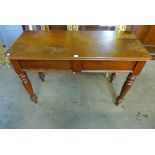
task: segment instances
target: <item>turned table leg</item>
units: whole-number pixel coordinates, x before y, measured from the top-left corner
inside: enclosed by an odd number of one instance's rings
[[[122,102],[125,96],[131,87],[136,78],[136,76],[140,73],[143,68],[145,64],[145,62],[141,61],[137,62],[136,63],[132,73],[129,73],[123,86],[121,90],[120,94],[116,99],[115,105],[116,104],[117,105]]]
[[[111,84],[116,77],[116,73],[112,73],[110,77],[110,82]]]
[[[18,74],[20,79],[21,79],[22,83],[26,90],[29,94],[32,101],[36,103],[37,103],[37,97],[33,91],[33,90],[30,80],[28,78],[27,74],[24,72],[20,72],[22,73]]]
[[[29,80],[27,75],[26,72],[24,72],[21,68],[19,63],[17,62],[19,61],[13,60],[11,62],[13,67],[15,71],[18,75],[21,80],[24,87],[30,96],[30,97],[33,102],[37,103],[37,97],[33,90],[30,80]]]
[[[123,86],[119,96],[117,98],[115,104],[117,105],[123,101],[124,97],[125,96],[132,85],[136,77],[136,76],[131,73],[127,76],[127,78]]]
[[[46,73],[40,72],[38,73],[40,80],[41,78],[42,82],[44,82],[45,74]]]

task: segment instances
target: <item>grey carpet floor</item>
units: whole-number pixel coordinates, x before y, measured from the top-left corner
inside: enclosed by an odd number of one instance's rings
[[[107,128],[105,129],[146,128],[155,128],[155,62],[151,62],[147,63],[143,71],[137,79],[121,105],[117,106],[114,105],[114,98],[118,95],[127,75],[126,73],[118,73],[116,79],[111,85],[102,73],[77,73],[74,75],[69,72],[58,73],[56,72],[46,73],[45,82],[41,82],[36,73],[28,73],[30,79],[32,83],[34,90],[38,97],[38,105],[31,102],[19,79],[12,68],[12,67],[9,68],[5,65],[0,67],[0,128],[13,128],[22,129],[26,128],[35,129],[45,128],[54,129],[102,129]]]

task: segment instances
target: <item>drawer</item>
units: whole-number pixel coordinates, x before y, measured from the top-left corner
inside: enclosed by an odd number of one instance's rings
[[[36,69],[49,70],[71,70],[71,61],[59,60],[51,60],[53,61],[49,60],[51,61],[47,60],[46,61],[44,60],[22,60],[21,62],[20,60],[20,64],[23,70],[24,69],[32,69],[36,70],[34,69],[38,70]]]
[[[92,61],[83,61],[82,64],[81,69],[84,70],[133,70],[134,67],[136,62],[132,61],[94,61],[90,60]]]

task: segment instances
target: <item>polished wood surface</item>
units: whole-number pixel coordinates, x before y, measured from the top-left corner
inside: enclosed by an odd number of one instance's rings
[[[149,51],[151,56],[152,56],[152,59],[155,59],[155,25],[131,25],[129,26],[128,24],[127,29],[129,31],[130,31],[137,36],[137,37],[148,51]]]
[[[155,25],[132,25],[130,29],[132,33],[134,33],[138,38],[144,45],[155,45]]]
[[[149,52],[152,57],[152,60],[155,60],[155,45],[144,45],[144,46]]]
[[[116,72],[128,72],[129,74],[123,86],[120,94],[117,98],[115,104],[117,105],[123,101],[124,97],[127,93],[136,77],[142,70],[145,63],[151,59],[151,58],[148,52],[134,35],[128,32],[113,32],[109,31],[105,32],[101,31],[80,31],[76,32],[58,31],[49,31],[47,32],[24,32],[17,40],[9,50],[9,58],[12,64],[15,71],[19,76],[22,81],[23,85],[30,96],[32,101],[37,102],[37,97],[34,92],[30,82],[26,73],[26,71],[30,71],[39,72],[39,77],[43,82],[45,76],[43,72],[54,71],[62,71],[85,72],[112,72],[110,82],[112,82],[116,76]]]
[[[34,31],[25,32],[19,37],[15,43],[9,50],[10,54],[9,59],[32,60],[75,60],[73,59],[82,60],[88,59],[93,60],[118,60],[131,61],[136,60],[134,61],[143,61],[151,59],[147,52],[143,46],[135,36],[130,33],[126,32],[118,33],[111,31],[80,31],[76,32],[60,31],[50,31],[46,32],[40,31],[38,32]],[[74,55],[79,55],[75,59]]]

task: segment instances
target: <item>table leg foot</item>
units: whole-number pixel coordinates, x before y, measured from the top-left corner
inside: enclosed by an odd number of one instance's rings
[[[33,101],[35,103],[37,103],[37,97],[34,93],[34,95],[30,96],[32,102]]]
[[[118,105],[123,102],[123,98],[122,98],[119,96],[116,98],[115,105]]]
[[[44,82],[45,74],[46,73],[40,72],[39,71],[39,75],[38,73],[40,80],[41,78],[42,82]]]
[[[110,82],[111,84],[116,77],[116,73],[112,73],[110,77]]]

